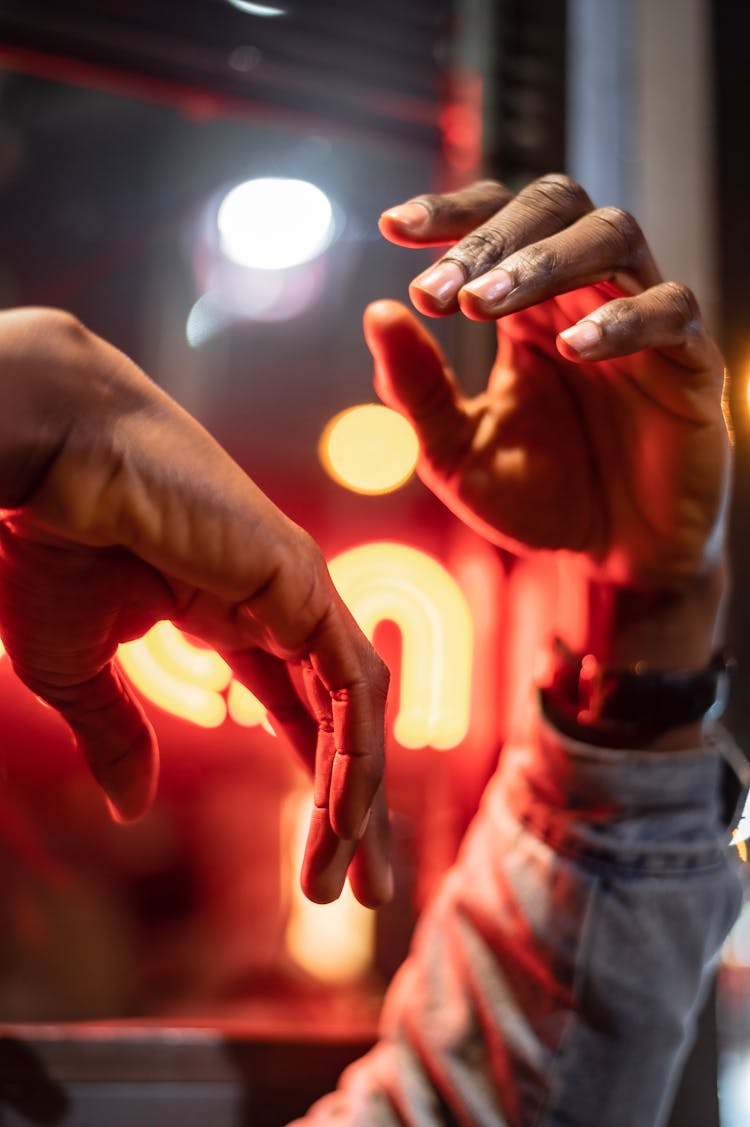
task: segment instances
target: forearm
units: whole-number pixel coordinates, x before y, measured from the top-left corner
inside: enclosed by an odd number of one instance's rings
[[[739,892],[718,814],[719,757],[712,747],[679,755],[609,751],[565,742],[551,729],[534,723],[506,749],[457,864],[419,926],[409,959],[390,989],[378,1049],[346,1073],[340,1091],[313,1109],[305,1123],[343,1127],[451,1121],[488,1127],[552,1127],[565,1122],[584,1127],[655,1127],[663,1121],[711,962],[739,907]]]

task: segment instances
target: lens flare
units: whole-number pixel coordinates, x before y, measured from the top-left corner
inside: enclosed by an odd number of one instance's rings
[[[283,270],[315,259],[331,244],[335,231],[332,203],[326,195],[313,184],[299,179],[257,178],[240,184],[231,189],[220,204],[216,219],[222,251],[227,258],[245,267],[264,270]]]

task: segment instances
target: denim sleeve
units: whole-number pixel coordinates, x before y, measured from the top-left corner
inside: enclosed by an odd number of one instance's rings
[[[722,733],[718,728],[699,750],[668,754],[606,750],[564,739],[534,713],[504,753],[456,862],[418,926],[409,956],[388,990],[378,1045],[343,1074],[338,1090],[315,1105],[297,1127],[436,1127],[654,1127],[664,1122],[692,1033],[710,967],[740,907],[740,883],[719,810]]]

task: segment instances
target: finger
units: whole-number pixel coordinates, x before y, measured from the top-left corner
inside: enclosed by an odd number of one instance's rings
[[[512,192],[495,181],[485,180],[451,193],[441,194],[424,194],[384,212],[379,218],[379,229],[387,240],[402,246],[420,247],[453,243],[490,218],[512,198]]]
[[[227,662],[240,682],[246,686],[266,708],[273,719],[275,730],[285,736],[305,767],[313,775],[315,768],[315,752],[318,729],[315,720],[300,699],[286,663],[265,651],[251,649],[245,650],[221,651],[221,655]]]
[[[330,696],[309,662],[303,666],[305,688],[311,710],[317,721],[317,733],[314,774],[313,809],[302,862],[301,887],[308,898],[317,903],[328,903],[338,898],[341,893],[350,863],[356,851],[358,842],[352,834],[343,838],[336,834],[331,823],[330,791],[335,749],[332,707]]]
[[[308,898],[317,903],[328,903],[338,898],[348,874],[353,893],[364,906],[374,908],[388,902],[393,893],[393,877],[389,860],[389,827],[384,789],[381,785],[374,801],[372,814],[363,838],[359,843],[339,838],[332,830],[326,809],[313,806],[301,876],[301,887]]]
[[[350,864],[358,848],[359,842],[339,838],[332,830],[327,807],[323,808],[313,805],[300,878],[301,887],[307,898],[316,903],[329,903],[337,899],[341,894]]]
[[[349,616],[342,604],[321,623],[311,650],[305,685],[318,726],[315,778],[315,801],[318,808],[328,806],[331,825],[339,837],[359,840],[365,832],[375,796],[381,785],[384,768],[385,707],[389,672],[366,641],[361,653],[342,666],[341,655],[347,650],[344,640],[348,632],[345,618]]]
[[[370,820],[349,869],[349,880],[354,895],[364,906],[374,908],[386,903],[393,897],[393,875],[390,863],[390,827],[384,786],[381,786],[374,800]]]
[[[659,283],[660,275],[639,225],[631,215],[617,208],[602,208],[588,214],[564,230],[507,255],[498,266],[466,285],[459,294],[460,309],[469,317],[482,320],[491,319],[537,304],[554,296],[605,280],[615,280],[632,292]]]
[[[448,476],[470,443],[474,432],[474,424],[464,407],[453,378],[435,341],[404,305],[390,301],[378,301],[367,308],[364,319],[365,336],[375,362],[375,387],[382,401],[411,420],[420,441],[420,473],[439,480]]]
[[[92,678],[79,684],[59,685],[41,684],[35,679],[21,677],[35,693],[59,712],[67,722],[95,778],[106,794],[110,811],[116,822],[129,822],[141,817],[152,805],[158,781],[158,746],[154,732],[137,700],[133,697],[116,667],[110,662]]]
[[[304,678],[308,701],[319,728],[316,762],[316,796],[319,806],[328,801],[332,826],[341,837],[360,837],[383,773],[385,708],[389,673],[337,593],[318,547],[298,529],[290,545],[281,543],[280,562],[271,581],[261,591],[237,608],[238,622],[247,619],[250,632],[261,630],[264,647],[308,667],[316,676]],[[299,549],[292,556],[290,546]]]
[[[340,777],[342,754],[337,749],[334,710],[330,694],[310,663],[305,666],[305,687],[311,708],[318,721],[318,733],[314,787],[314,806],[303,861],[301,880],[303,891],[314,902],[329,902],[339,896],[353,857],[359,858],[352,870],[353,892],[364,905],[375,906],[388,900],[393,892],[389,853],[388,821],[381,765],[376,766],[377,782],[374,796],[368,792],[372,781],[349,776]],[[359,811],[356,807],[353,815],[356,832],[336,821],[332,806],[337,786],[355,789],[364,785],[366,790],[360,801],[366,812],[363,822],[358,823]],[[352,762],[344,755],[343,760],[351,772],[359,764],[356,755]],[[350,813],[346,808],[343,813],[344,820]]]
[[[631,354],[646,349],[654,349],[667,353],[672,360],[693,371],[722,370],[717,347],[705,328],[696,298],[686,286],[673,282],[663,282],[633,297],[622,297],[601,306],[558,335],[558,350],[568,360],[602,360]]]
[[[316,804],[313,809],[301,877],[302,890],[313,901],[326,904],[339,896],[353,858],[359,856],[357,840],[338,838],[331,825],[328,801],[335,750],[333,736],[333,719],[330,697],[309,664],[304,671],[305,680],[310,686],[306,694],[313,698],[321,729],[300,699],[286,665],[273,656],[259,650],[221,651],[235,674],[258,698],[273,716],[274,724],[289,740],[316,781]],[[352,874],[352,889],[362,904],[373,907],[391,898],[392,880],[388,852],[388,822],[384,791],[381,784],[372,805],[372,812],[362,843],[365,858],[358,862]],[[316,744],[318,768],[316,773]]]
[[[434,265],[414,279],[410,287],[410,296],[417,309],[429,316],[441,316],[458,311],[458,293],[466,283],[485,274],[508,256],[531,243],[535,243],[567,227],[591,210],[593,206],[585,190],[567,176],[549,175],[528,185],[487,221],[462,239]]]

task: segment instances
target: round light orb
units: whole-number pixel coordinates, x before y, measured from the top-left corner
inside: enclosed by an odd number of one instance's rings
[[[404,417],[386,406],[366,404],[345,409],[329,421],[322,434],[319,445],[319,455],[324,468],[335,481],[352,491],[365,494],[382,494],[396,490],[410,478],[416,466],[419,447],[414,429]]]
[[[263,270],[283,270],[317,258],[331,244],[335,229],[332,205],[327,196],[313,184],[299,179],[271,178],[258,178],[239,184],[228,192],[218,209],[217,222],[222,252],[231,260],[245,267]]]

